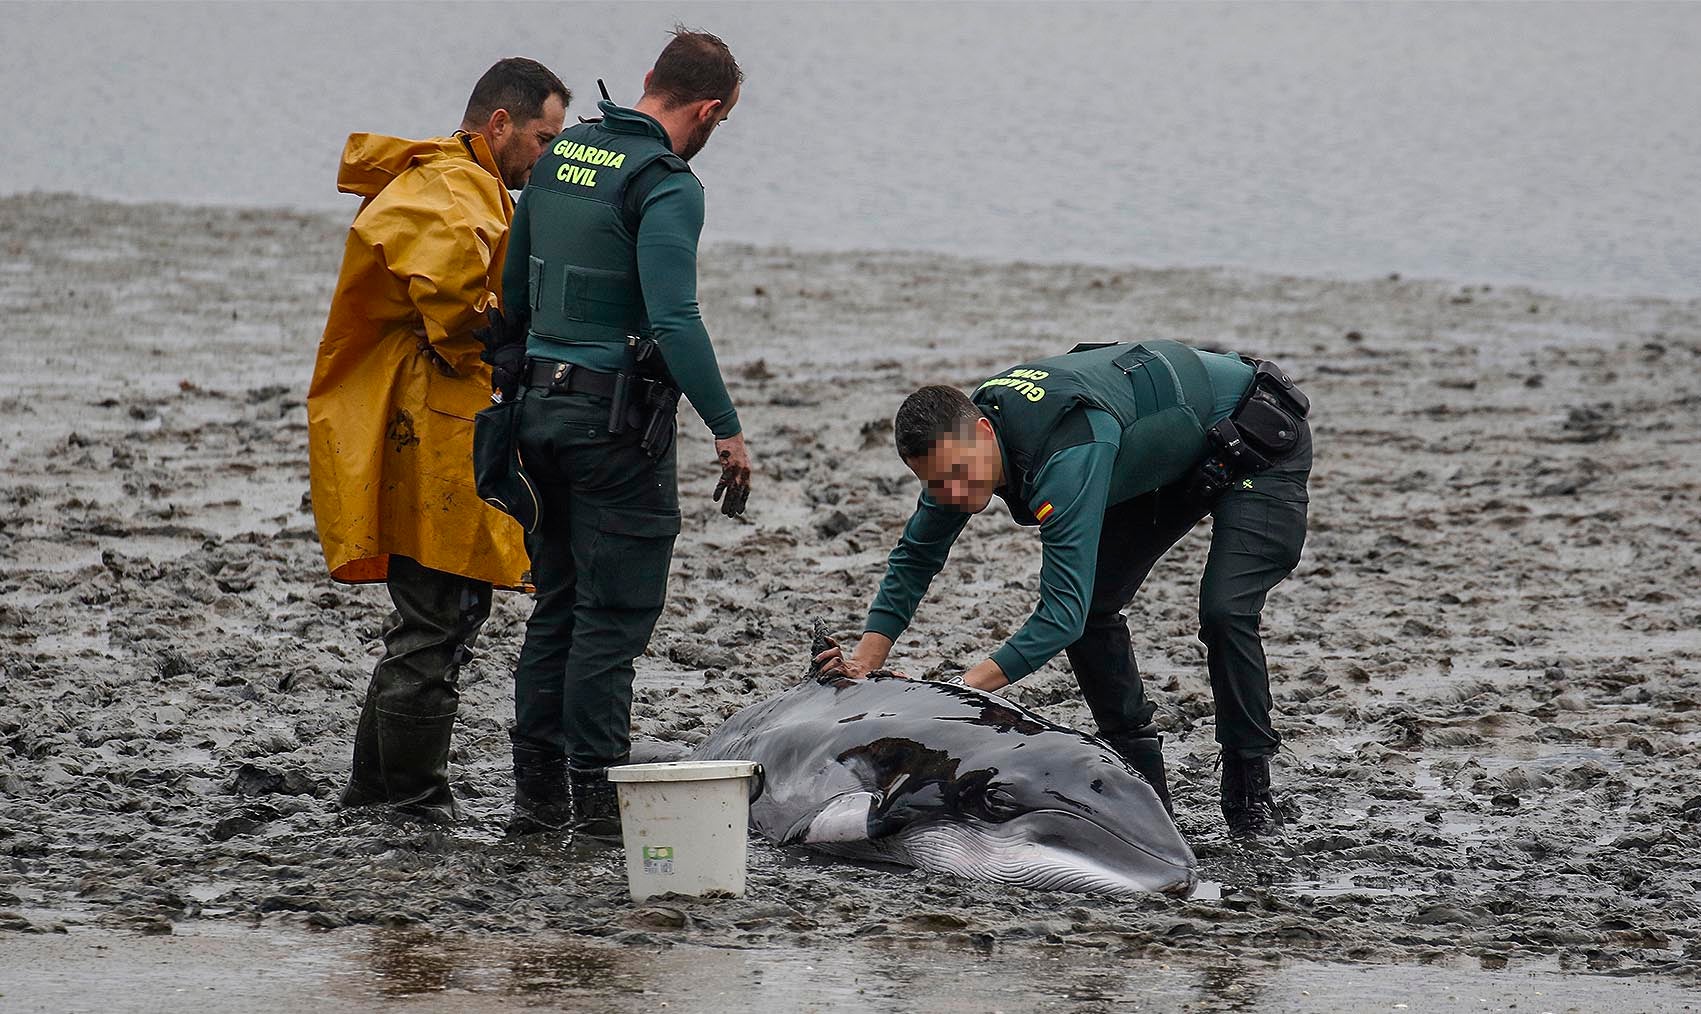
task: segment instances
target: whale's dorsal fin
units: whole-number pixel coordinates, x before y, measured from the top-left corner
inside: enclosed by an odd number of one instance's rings
[[[880,800],[875,793],[863,790],[839,794],[796,821],[787,833],[782,843],[787,845],[866,841],[870,839],[870,817],[878,807]]]
[[[818,618],[813,621],[811,629],[811,643],[810,652],[811,658],[832,647],[836,646],[836,642],[830,635],[828,626],[825,622]]]
[[[814,658],[825,651],[838,645],[830,635],[826,625],[820,618],[813,621],[810,654],[810,663],[804,679],[811,679],[823,684],[830,684],[845,679],[842,675],[826,675],[821,672]]]

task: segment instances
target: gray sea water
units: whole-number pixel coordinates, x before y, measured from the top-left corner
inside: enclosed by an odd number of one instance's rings
[[[1362,277],[1394,272],[1472,282],[1525,282],[1570,291],[1701,296],[1701,4],[1094,4],[1029,2],[993,4],[377,4],[0,4],[0,192],[71,191],[121,199],[351,209],[332,182],[344,135],[356,129],[425,137],[454,129],[473,80],[497,57],[522,53],[549,63],[578,94],[571,113],[591,114],[597,77],[629,102],[676,18],[727,38],[749,73],[743,103],[696,163],[711,198],[707,238],[815,248],[913,248],[1016,260],[1243,266],[1286,273]]]

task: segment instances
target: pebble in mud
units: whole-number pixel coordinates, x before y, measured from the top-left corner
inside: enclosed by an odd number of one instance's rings
[[[919,490],[890,448],[890,413],[913,385],[968,382],[1087,335],[1191,337],[1280,361],[1313,397],[1318,450],[1305,561],[1273,595],[1264,622],[1284,751],[1276,758],[1277,789],[1298,806],[1285,841],[1253,849],[1225,839],[1217,806],[1213,710],[1197,641],[1196,591],[1208,521],[1157,568],[1129,616],[1160,715],[1181,822],[1214,889],[1194,901],[1077,899],[753,846],[746,898],[631,904],[618,852],[500,837],[509,795],[510,672],[530,603],[500,594],[463,683],[452,770],[470,820],[452,831],[335,809],[387,601],[382,587],[341,587],[326,580],[308,506],[303,392],[346,220],[333,216],[206,210],[204,228],[174,228],[175,210],[36,196],[0,199],[0,225],[30,270],[0,273],[0,305],[20,341],[0,346],[10,386],[0,488],[0,907],[0,934],[80,921],[160,931],[206,919],[506,931],[547,928],[632,942],[777,943],[861,938],[998,950],[1076,946],[1120,954],[1544,962],[1695,980],[1701,961],[1701,803],[1692,780],[1701,693],[1701,561],[1686,519],[1701,513],[1689,432],[1701,394],[1701,310],[1691,303],[1540,296],[1471,292],[1427,282],[1331,282],[1218,271],[1138,270],[1091,291],[1103,268],[984,264],[920,254],[807,254],[727,246],[706,260],[700,292],[761,470],[747,525],[714,513],[711,444],[686,410],[681,435],[684,521],[669,604],[639,668],[637,734],[688,745],[737,708],[789,686],[816,616],[854,638],[886,556]],[[1039,543],[994,511],[972,522],[892,661],[909,672],[971,664],[1023,622],[1033,605]],[[1055,721],[1092,727],[1062,659],[1008,691]],[[53,350],[75,342],[80,355],[128,363],[111,388],[91,394]],[[75,286],[89,304],[67,314],[36,290],[46,277]],[[750,299],[753,284],[770,293],[833,293],[833,298]]]

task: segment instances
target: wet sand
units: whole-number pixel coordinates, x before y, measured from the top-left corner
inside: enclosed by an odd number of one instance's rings
[[[641,738],[692,745],[728,713],[794,681],[813,617],[853,635],[917,489],[890,449],[889,417],[920,383],[969,381],[1083,339],[1165,336],[1266,355],[1286,365],[1313,398],[1317,457],[1306,559],[1272,598],[1265,622],[1283,750],[1277,787],[1298,810],[1284,841],[1266,848],[1229,844],[1215,808],[1211,706],[1193,614],[1208,522],[1158,567],[1131,613],[1137,651],[1159,704],[1180,818],[1208,881],[1198,898],[1119,901],[1008,889],[756,849],[747,898],[633,906],[612,854],[499,839],[508,799],[509,672],[530,602],[501,595],[464,688],[453,775],[472,822],[449,832],[334,809],[387,600],[382,587],[342,587],[326,579],[308,507],[303,396],[346,221],[334,217],[33,198],[0,198],[0,307],[5,314],[0,560],[0,953],[35,933],[191,934],[229,926],[330,930],[328,948],[368,932],[557,933],[648,951],[674,944],[767,949],[780,964],[865,946],[1123,966],[1205,961],[1266,970],[1314,960],[1634,976],[1681,988],[1701,981],[1701,709],[1701,484],[1701,302],[1585,298],[1408,279],[1333,281],[1230,272],[997,264],[896,253],[831,255],[719,246],[704,258],[702,299],[761,473],[745,523],[714,512],[709,439],[686,410],[681,456],[685,518],[667,611],[641,668],[634,722]],[[1026,618],[1037,586],[1038,541],[995,511],[971,524],[894,660],[914,674],[975,662]],[[1009,693],[1064,724],[1091,724],[1060,659]]]

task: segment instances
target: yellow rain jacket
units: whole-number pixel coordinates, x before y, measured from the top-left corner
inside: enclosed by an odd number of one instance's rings
[[[471,450],[474,413],[490,403],[490,372],[470,331],[483,323],[483,311],[496,302],[514,207],[485,140],[477,134],[417,141],[355,133],[347,141],[338,178],[338,190],[366,197],[348,233],[342,265],[308,395],[312,506],[331,577],[346,582],[383,581],[391,553],[413,558],[424,566],[509,588],[519,588],[527,562],[519,523],[480,500],[474,488]]]

